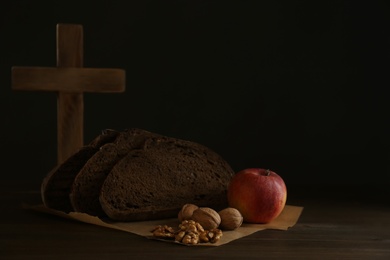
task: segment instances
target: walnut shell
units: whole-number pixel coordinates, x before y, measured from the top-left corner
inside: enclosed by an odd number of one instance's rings
[[[194,210],[198,209],[198,206],[197,206],[193,204],[184,204],[180,212],[178,214],[178,218],[181,223],[184,220],[188,220],[192,219],[192,217]]]
[[[209,230],[213,229],[218,228],[221,222],[221,218],[219,214],[214,210],[210,208],[206,207],[200,207],[193,212],[192,219],[193,220],[199,223],[205,230]]]
[[[217,213],[219,214],[221,219],[220,228],[226,230],[232,230],[236,229],[242,225],[243,221],[243,217],[241,213],[235,208],[230,207],[222,210]]]

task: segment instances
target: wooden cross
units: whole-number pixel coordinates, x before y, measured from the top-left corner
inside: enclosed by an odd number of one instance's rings
[[[59,164],[83,146],[83,117],[84,111],[83,92],[125,92],[125,71],[120,69],[105,69],[83,68],[83,29],[81,25],[65,24],[57,24],[57,67],[12,67],[12,90],[19,90],[42,91],[57,91],[57,147],[58,151],[57,158]]]

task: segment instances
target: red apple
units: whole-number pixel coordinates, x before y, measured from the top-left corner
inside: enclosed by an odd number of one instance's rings
[[[250,223],[268,223],[277,217],[282,211],[285,205],[287,197],[287,190],[284,180],[276,173],[267,169],[257,168],[249,168],[237,172],[232,178],[229,184],[227,195],[229,206],[238,209],[241,213],[245,222]]]

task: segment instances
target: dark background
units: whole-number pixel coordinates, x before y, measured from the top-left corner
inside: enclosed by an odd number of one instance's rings
[[[252,167],[270,168],[283,177],[291,194],[328,196],[341,191],[343,195],[377,199],[384,196],[390,183],[388,176],[390,168],[388,100],[390,47],[389,1],[184,1],[0,1],[0,94],[2,169],[1,183],[29,183],[27,188],[38,189],[42,179],[56,163],[56,94],[47,92],[16,92],[11,89],[11,66],[56,66],[56,23],[82,23],[84,30],[84,67],[121,68],[126,70],[126,92],[121,94],[85,94],[85,143],[91,140],[103,129],[110,128],[119,130],[136,127],[166,135],[202,143],[222,155],[236,171]]]

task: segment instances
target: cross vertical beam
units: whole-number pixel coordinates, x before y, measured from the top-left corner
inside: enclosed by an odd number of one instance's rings
[[[61,162],[65,160],[84,144],[83,135],[84,109],[83,96],[83,92],[57,92],[57,134],[58,150],[57,154],[58,162]],[[57,67],[83,67],[83,28],[79,25],[57,24]]]

